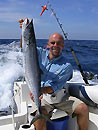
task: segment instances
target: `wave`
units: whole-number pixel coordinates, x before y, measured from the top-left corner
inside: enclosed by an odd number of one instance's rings
[[[23,76],[22,58],[22,53],[19,47],[19,43],[14,41],[14,42],[11,43],[7,45],[1,45],[0,48],[0,109],[2,109],[8,107],[10,104],[11,106],[11,98],[13,94],[13,85],[14,81],[15,81],[21,76]]]
[[[22,60],[23,62],[23,55],[20,48],[19,42],[13,41],[8,44],[1,44],[0,47],[0,109],[2,109],[6,108],[11,105],[11,98],[13,94],[13,85],[14,81],[15,81],[24,75]],[[72,77],[71,82],[75,82],[76,81],[80,82],[84,82],[82,78],[81,73],[76,69],[74,69],[73,78]],[[72,55],[73,54],[69,53],[69,48],[68,51],[69,54],[66,53],[66,55],[69,59],[73,65],[74,67],[75,61],[73,59]],[[93,83],[98,83],[97,79],[95,79],[93,80],[88,82]],[[43,42],[45,47],[45,42],[48,40],[44,40]],[[40,44],[42,41],[42,40],[40,41],[39,39],[38,43]],[[78,53],[80,53],[82,52],[78,50]],[[90,61],[90,58],[87,59]],[[90,62],[88,62],[89,64],[90,67]],[[81,56],[81,60],[83,59]],[[78,43],[79,45],[81,44],[79,43]],[[85,63],[84,60],[83,63]],[[81,48],[80,50],[82,50]]]

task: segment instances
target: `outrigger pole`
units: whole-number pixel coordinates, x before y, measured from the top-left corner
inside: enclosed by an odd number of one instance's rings
[[[86,78],[86,77],[82,69],[78,59],[77,56],[76,56],[74,51],[72,47],[71,46],[70,42],[67,37],[67,33],[64,32],[62,25],[57,17],[55,12],[54,11],[54,10],[51,5],[49,1],[47,1],[48,6],[49,4],[50,9],[55,17],[57,21],[57,22],[59,25],[60,29],[61,29],[63,34],[65,38],[68,43],[68,45],[71,51],[75,61],[77,65],[78,66],[84,81],[86,84],[89,84],[87,79]]]

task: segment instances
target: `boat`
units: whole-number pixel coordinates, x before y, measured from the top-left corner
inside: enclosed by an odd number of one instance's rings
[[[0,115],[0,130],[4,130],[8,129],[13,130],[26,130],[24,129],[31,130],[35,130],[33,123],[32,126],[30,128],[28,127],[31,120],[33,119],[35,110],[37,108],[33,107],[34,102],[31,100],[30,95],[29,96],[30,91],[25,81],[17,81],[15,82],[14,83],[14,95],[12,99],[13,99],[12,106],[12,114],[10,115],[4,115],[3,113],[1,117]],[[88,130],[98,130],[98,94],[97,95],[98,89],[98,85],[96,84],[85,85],[84,83],[72,82],[68,82],[67,85],[68,85],[70,94],[79,98],[85,102],[86,102],[89,108],[89,123]],[[54,108],[53,113],[51,119],[53,121],[54,127],[60,128],[60,130],[78,130],[78,127],[76,117],[72,118],[69,118],[67,114],[63,111],[62,111],[55,109]],[[49,125],[47,121],[47,129],[49,130],[50,125],[52,129],[55,130],[57,129],[52,127],[50,122],[50,124]],[[74,90],[75,89],[70,89],[75,87],[78,93],[78,94],[74,92]],[[90,97],[90,102],[87,98],[87,95],[88,95],[89,99]],[[87,94],[86,96],[82,93],[84,92]],[[81,88],[85,89],[84,90],[83,92]],[[15,103],[15,107],[14,106]],[[15,108],[15,110],[13,109]]]

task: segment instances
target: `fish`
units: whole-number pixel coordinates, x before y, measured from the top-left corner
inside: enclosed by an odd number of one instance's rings
[[[40,15],[41,16],[45,10],[49,10],[47,9],[47,5],[43,6],[40,6],[44,8],[43,9]]]
[[[37,119],[41,118],[45,118],[45,119],[50,121],[51,123],[51,120],[47,118],[49,117],[47,115],[46,117],[43,113],[42,115],[41,108],[41,100],[40,102],[39,97],[41,94],[41,71],[38,59],[38,55],[37,50],[36,41],[34,29],[33,22],[33,18],[30,23],[29,21],[28,23],[28,19],[25,19],[25,20],[22,25],[22,40],[23,56],[23,66],[25,75],[25,79],[28,86],[34,97],[34,101],[37,107],[37,115],[35,115],[35,117],[31,120],[30,125],[31,126]]]

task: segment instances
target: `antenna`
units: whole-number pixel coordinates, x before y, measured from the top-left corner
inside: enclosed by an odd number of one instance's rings
[[[51,5],[49,1],[47,0],[47,4],[49,5],[50,9],[55,17],[58,24],[65,38],[68,43],[68,45],[71,51],[75,61],[77,65],[78,66],[84,81],[86,84],[89,84],[83,71],[80,64],[78,59],[77,56],[76,56],[74,51],[72,47],[71,46],[70,42],[67,37],[67,33],[64,32],[62,25],[59,20],[59,19],[54,11],[54,10]]]

